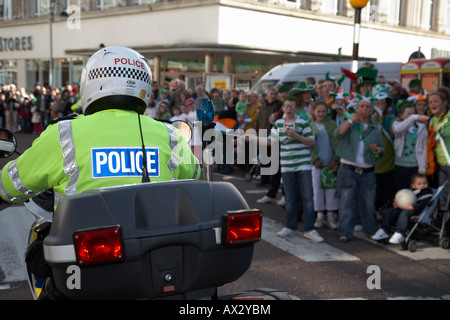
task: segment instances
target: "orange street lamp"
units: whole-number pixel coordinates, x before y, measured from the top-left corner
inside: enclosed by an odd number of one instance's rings
[[[350,3],[353,8],[357,8],[361,9],[365,7],[368,4],[369,0],[349,0]]]
[[[351,5],[355,10],[355,18],[354,29],[353,46],[352,71],[356,73],[358,66],[359,44],[360,40],[361,18],[361,12],[364,7],[368,4],[369,0],[349,0],[349,1]]]

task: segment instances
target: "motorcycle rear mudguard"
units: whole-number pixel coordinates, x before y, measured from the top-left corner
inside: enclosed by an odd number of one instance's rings
[[[73,299],[135,299],[158,298],[193,299],[216,295],[217,287],[236,280],[245,273],[251,264],[254,244],[245,244],[228,249],[220,243],[221,216],[228,211],[250,209],[239,191],[232,184],[225,182],[187,181],[173,181],[168,182],[149,183],[92,190],[81,194],[61,199],[54,215],[52,228],[49,235],[44,241],[44,253],[47,262],[51,265],[56,286],[67,297]],[[76,260],[73,236],[77,231],[118,225],[121,229],[125,255],[124,261],[88,266],[78,265]],[[67,284],[71,275],[67,268],[75,264],[80,267],[80,288],[71,288]]]

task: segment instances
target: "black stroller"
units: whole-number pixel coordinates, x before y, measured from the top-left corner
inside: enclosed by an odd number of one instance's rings
[[[445,224],[449,217],[448,204],[444,215],[439,223],[437,218],[438,210],[439,197],[447,182],[438,188],[433,190],[433,195],[428,202],[427,206],[422,211],[420,215],[411,217],[411,228],[402,244],[402,248],[411,252],[415,252],[417,249],[417,241],[423,238],[429,238],[434,245],[447,249],[450,247],[450,240],[444,236],[445,232]]]

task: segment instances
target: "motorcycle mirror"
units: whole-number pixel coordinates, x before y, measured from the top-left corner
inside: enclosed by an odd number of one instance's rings
[[[9,157],[16,152],[17,145],[17,141],[15,135],[10,131],[6,129],[2,128],[0,128],[0,158],[7,158]]]
[[[190,125],[184,121],[180,120],[177,120],[173,122],[172,125],[179,130],[181,134],[186,141],[188,143],[189,143],[192,137],[192,129]]]

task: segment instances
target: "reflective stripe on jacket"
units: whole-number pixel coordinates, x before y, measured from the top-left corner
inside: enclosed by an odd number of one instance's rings
[[[9,202],[22,202],[44,190],[54,188],[56,204],[61,196],[73,195],[90,189],[125,184],[141,183],[142,179],[142,146],[138,118],[136,112],[112,109],[70,120],[64,120],[48,127],[19,158],[10,162],[1,171],[0,197]],[[151,181],[164,181],[176,179],[198,179],[200,175],[200,165],[186,142],[173,126],[157,121],[146,116],[140,116]]]

